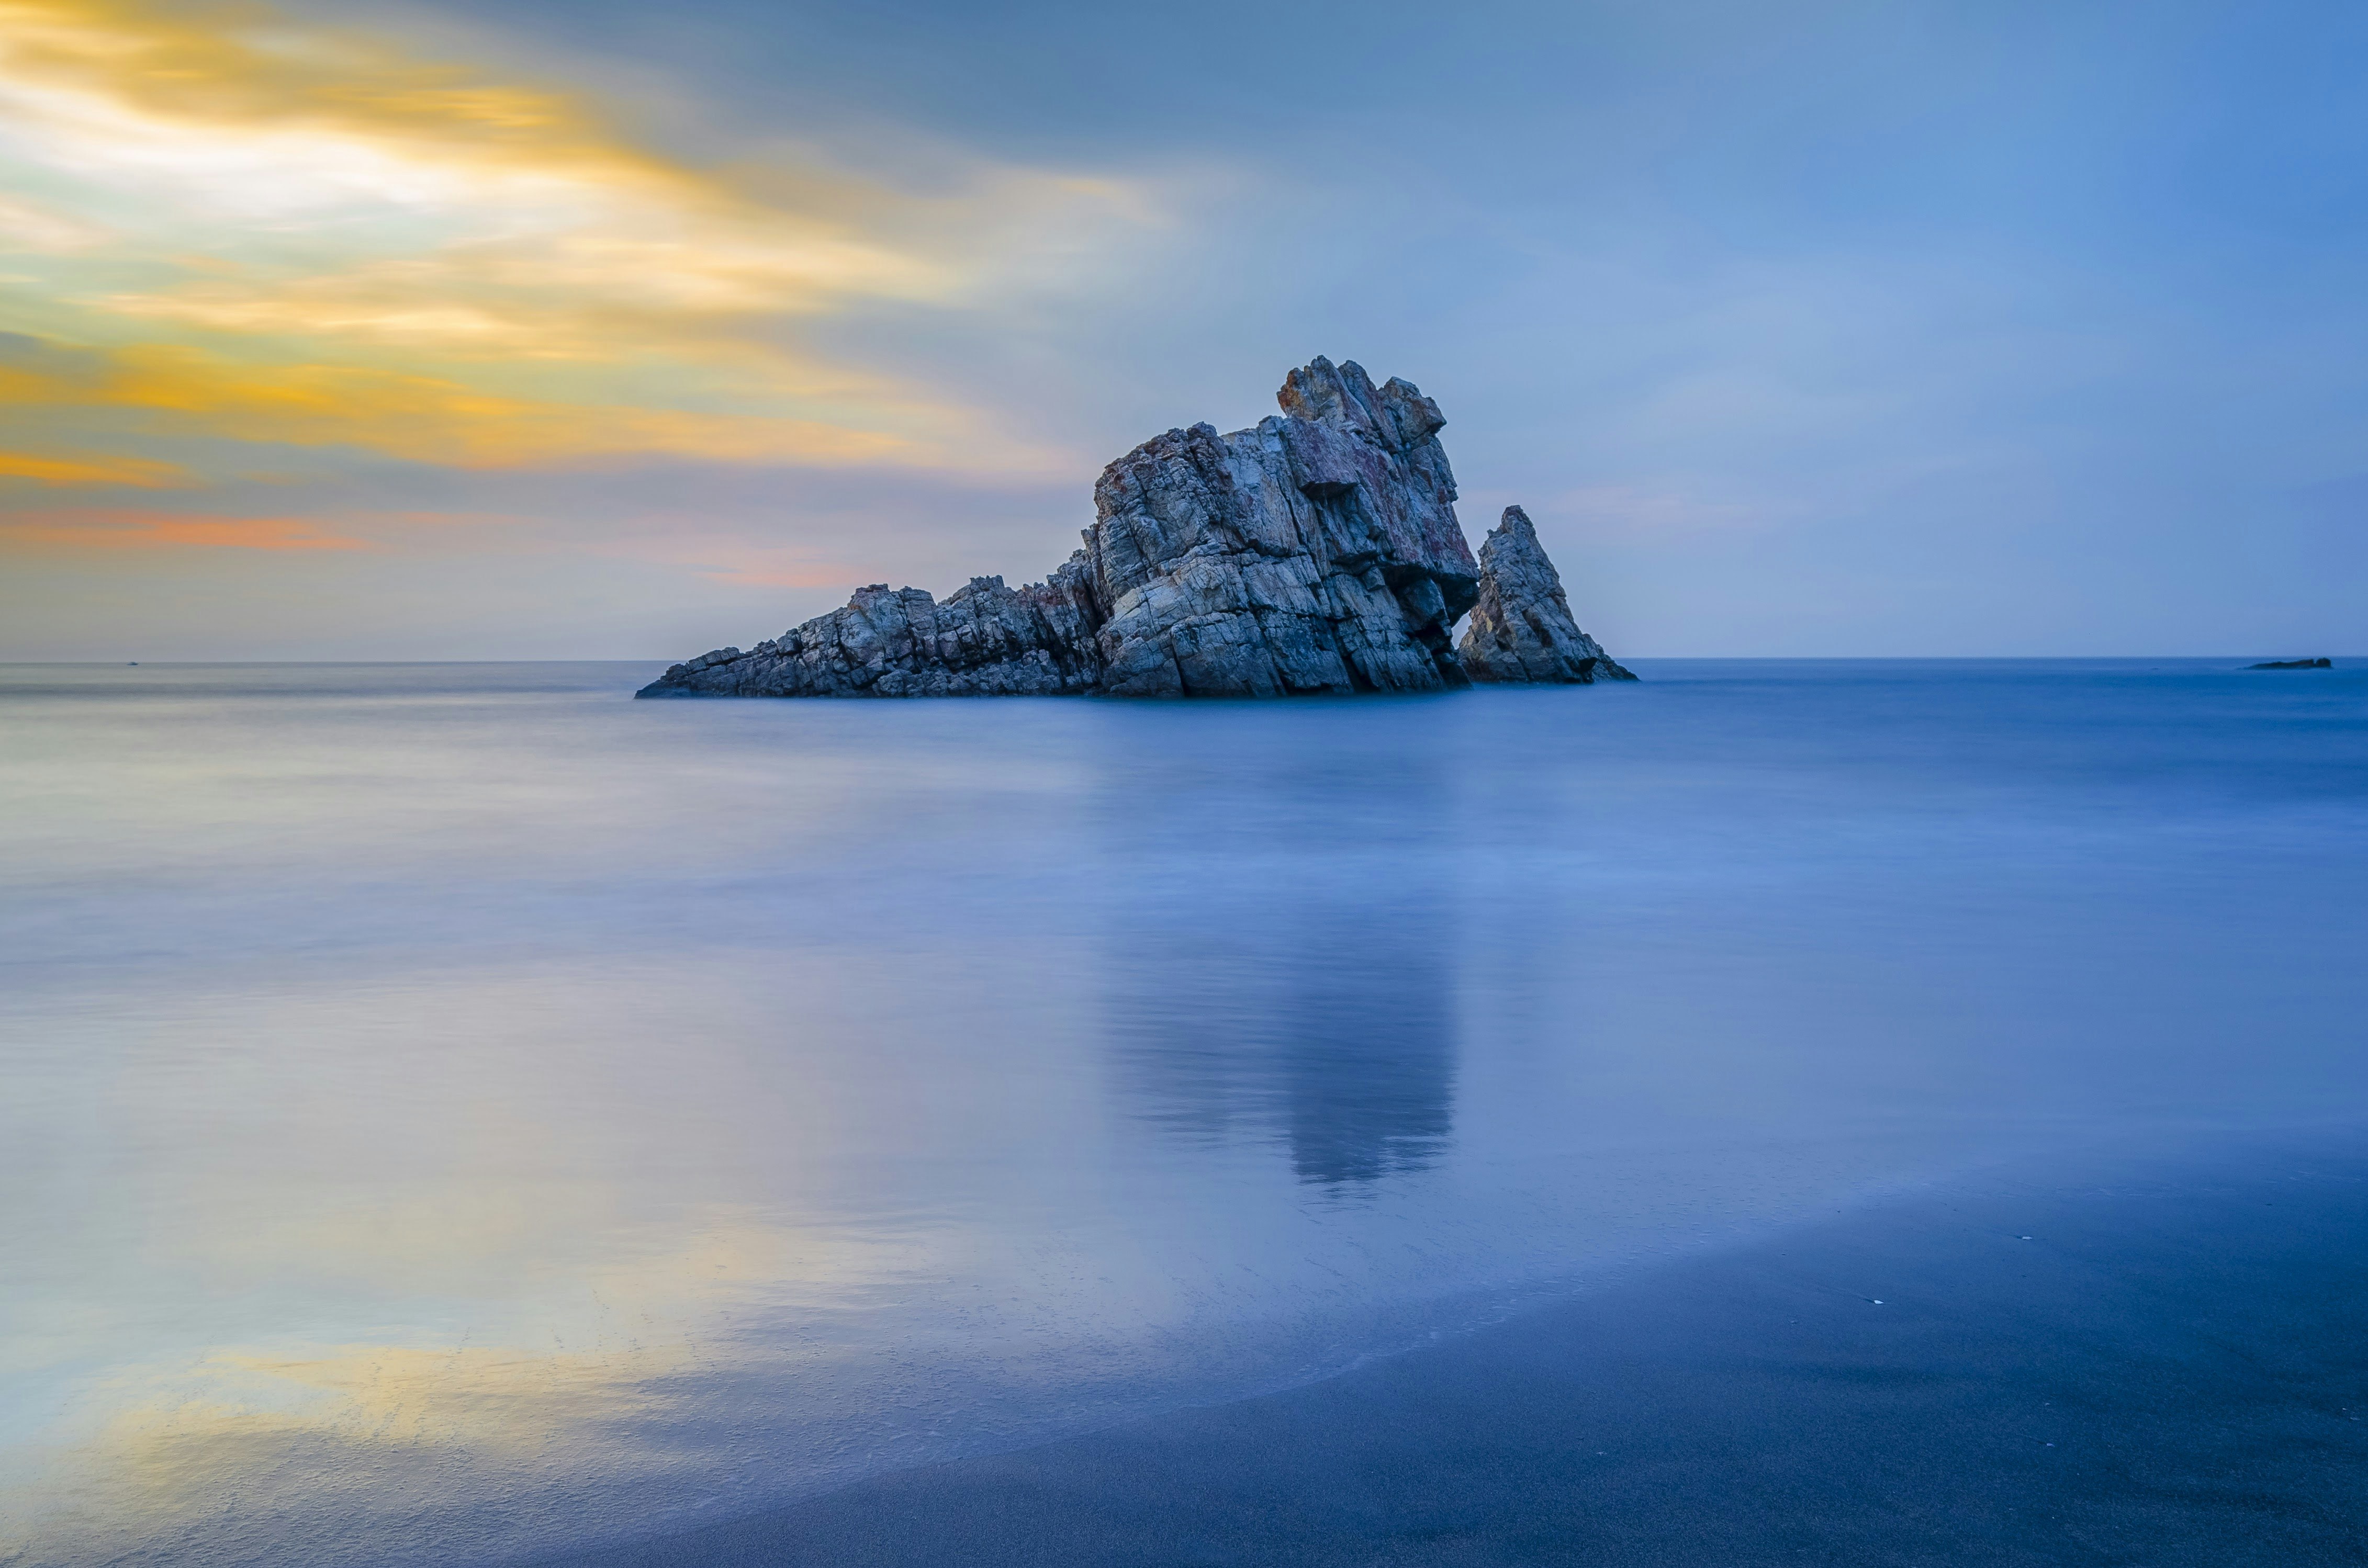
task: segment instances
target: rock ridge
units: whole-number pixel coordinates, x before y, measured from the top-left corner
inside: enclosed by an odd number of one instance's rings
[[[1236,697],[1432,691],[1489,682],[1634,679],[1575,625],[1559,579],[1524,514],[1510,507],[1475,560],[1454,511],[1455,480],[1437,434],[1446,422],[1433,401],[1399,378],[1375,386],[1359,364],[1318,358],[1289,374],[1277,397],[1281,413],[1227,435],[1204,423],[1155,436],[1107,467],[1095,487],[1096,521],[1071,559],[1043,581],[1011,589],[1001,577],[977,577],[941,602],[921,589],[866,585],[845,606],[746,651],[726,647],[674,666],[637,696],[898,697],[1099,694],[1136,697]],[[1469,610],[1475,618],[1459,651],[1452,628]]]

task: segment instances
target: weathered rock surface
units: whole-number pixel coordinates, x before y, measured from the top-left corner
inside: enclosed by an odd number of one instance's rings
[[[1403,380],[1374,388],[1360,367],[1321,359],[1292,373],[1278,397],[1285,414],[1226,437],[1204,424],[1154,438],[1109,466],[1096,488],[1098,520],[1087,541],[1106,619],[1099,633],[1106,692],[1141,696],[1265,696],[1311,692],[1417,691],[1465,684],[1452,653],[1450,627],[1476,597],[1478,568],[1453,512],[1454,479],[1435,433],[1445,424],[1434,403]]]
[[[940,605],[925,590],[873,585],[859,590],[847,606],[746,651],[727,647],[677,665],[639,696],[791,696],[894,697],[1078,694],[1097,689],[1100,664],[1094,653],[1093,631],[1099,619],[1093,610],[1088,573],[1081,551],[1047,581],[1013,590],[999,576],[976,578]]]
[[[1545,553],[1525,512],[1517,506],[1507,507],[1479,552],[1482,574],[1477,600],[1458,648],[1462,665],[1474,681],[1580,684],[1635,678],[1577,625],[1557,572]]]
[[[1490,625],[1544,629],[1491,656],[1489,680],[1632,678],[1572,623],[1560,585],[1523,517],[1523,544],[1496,569],[1503,582],[1490,589],[1456,519],[1453,474],[1436,435],[1445,423],[1434,402],[1400,379],[1375,387],[1359,365],[1318,359],[1291,373],[1277,398],[1283,414],[1227,436],[1204,424],[1166,432],[1110,464],[1096,486],[1097,520],[1079,552],[1044,582],[1011,590],[999,577],[978,578],[940,604],[920,589],[862,588],[847,606],[747,651],[725,648],[675,666],[640,696],[803,696],[1108,695],[1165,697],[1433,690],[1469,684],[1451,628],[1475,603],[1499,606]],[[1588,664],[1528,654],[1532,646],[1571,648]]]

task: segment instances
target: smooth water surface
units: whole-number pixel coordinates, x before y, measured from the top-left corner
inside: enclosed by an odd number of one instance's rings
[[[2154,663],[1645,663],[1641,686],[1258,706],[1045,701],[632,703],[643,665],[17,667],[0,672],[0,1546],[28,1562],[491,1562],[729,1518],[867,1475],[1301,1382],[1589,1281],[1982,1168],[2368,1119],[2368,680]]]

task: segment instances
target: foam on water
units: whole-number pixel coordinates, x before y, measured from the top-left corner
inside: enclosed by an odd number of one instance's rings
[[[1639,665],[1643,686],[1260,706],[1045,701],[632,704],[643,665],[22,668],[0,672],[0,1108],[1,1519],[28,1561],[89,1562],[169,1544],[176,1562],[484,1562],[752,1509],[861,1475],[1304,1380],[1622,1265],[1743,1236],[1968,1169],[2080,1148],[2360,1119],[2368,1031],[2368,681],[2159,662]]]

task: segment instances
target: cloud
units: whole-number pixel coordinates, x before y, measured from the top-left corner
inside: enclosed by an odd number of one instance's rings
[[[1144,193],[1114,182],[956,159],[955,176],[916,194],[780,155],[757,174],[694,166],[638,143],[582,94],[507,81],[255,6],[102,0],[0,0],[0,244],[15,247],[0,308],[52,350],[46,364],[0,364],[0,401],[41,409],[63,446],[24,451],[17,478],[98,483],[69,475],[148,462],[155,441],[186,437],[368,452],[461,469],[549,465],[652,453],[712,461],[1050,469],[1071,459],[1015,449],[992,409],[818,354],[802,342],[801,324],[854,309],[960,309],[1022,256],[1093,251],[1097,235],[1157,222]]]
[[[324,531],[317,524],[296,518],[218,517],[200,515],[106,510],[74,510],[24,515],[0,523],[0,539],[23,547],[75,551],[143,550],[160,545],[204,547],[277,551],[359,551],[372,548],[365,541]]]
[[[145,460],[103,456],[55,454],[46,456],[19,451],[0,450],[0,480],[20,479],[49,486],[74,485],[125,485],[144,488],[167,487],[186,481],[186,472],[175,464]]]
[[[513,467],[640,454],[661,454],[724,461],[840,464],[906,460],[923,464],[944,460],[910,438],[812,419],[618,405],[583,404],[507,396],[448,378],[338,364],[248,365],[186,347],[140,346],[83,359],[66,373],[0,365],[0,403],[136,412],[156,430],[307,447],[347,446],[409,460],[461,468]]]
[[[104,229],[48,210],[34,202],[12,197],[0,190],[0,250],[21,250],[63,254],[89,251],[108,236]]]

